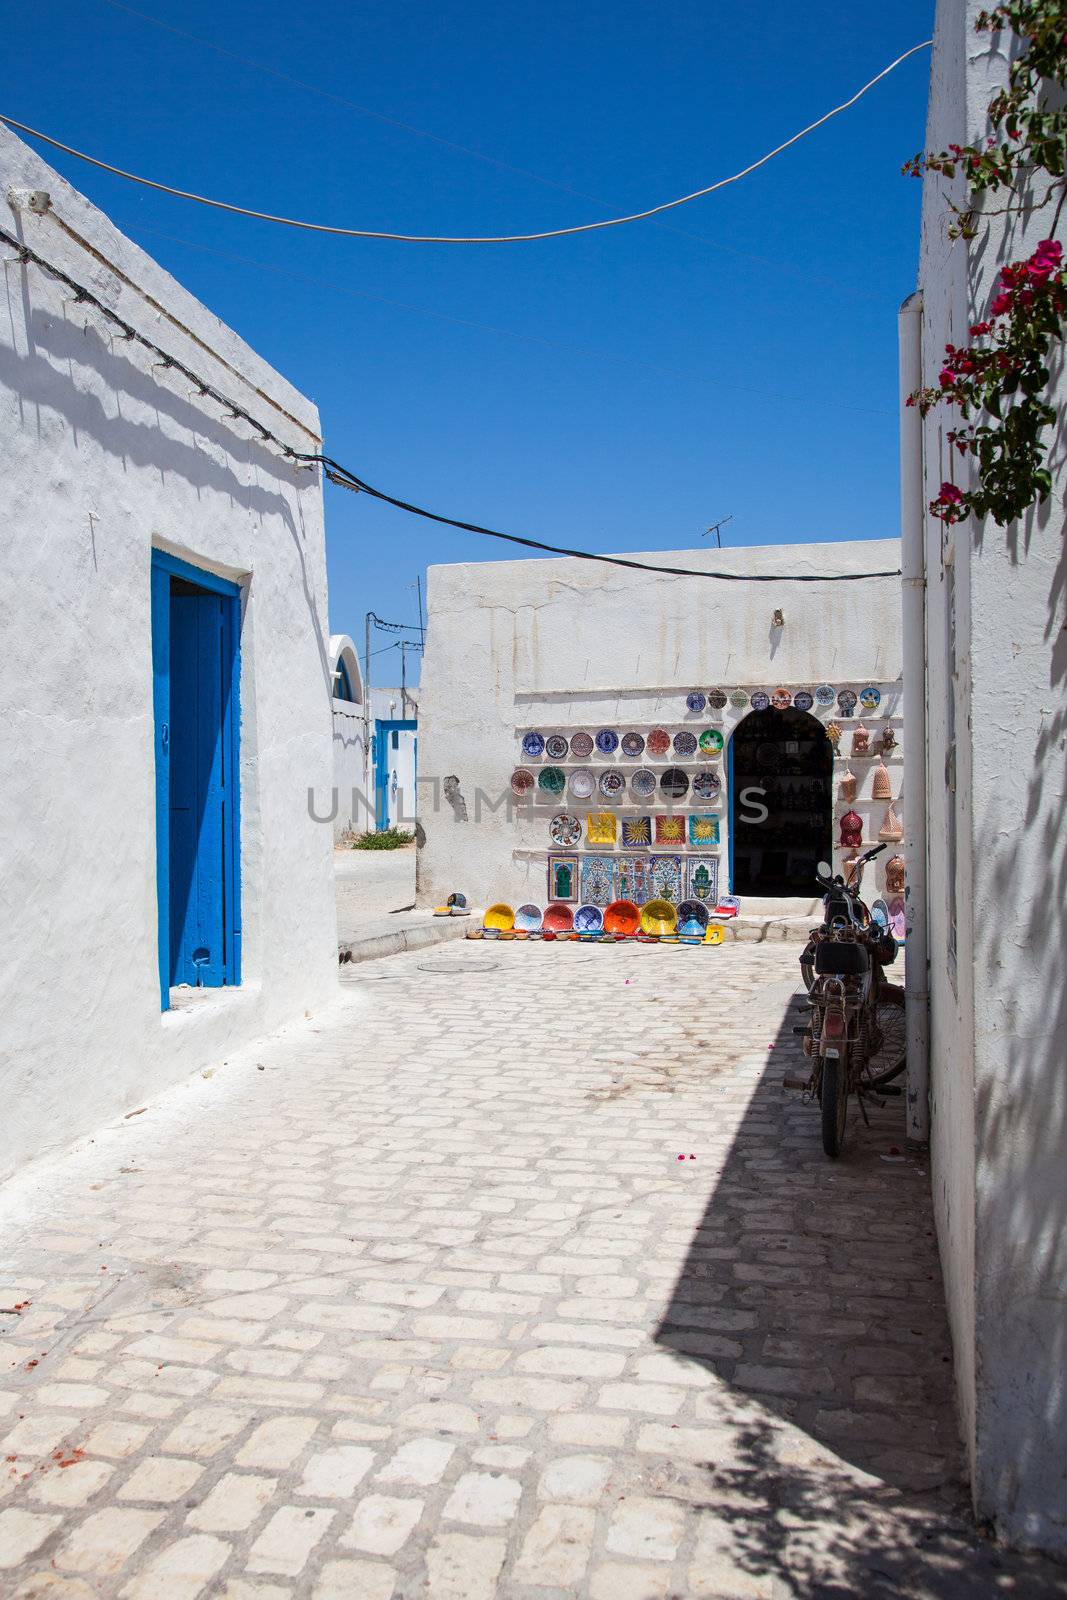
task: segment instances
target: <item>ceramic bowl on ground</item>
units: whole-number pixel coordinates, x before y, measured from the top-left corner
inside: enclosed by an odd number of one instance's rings
[[[695,691],[688,694],[686,700],[687,709],[691,712],[698,713],[704,710],[707,703],[707,697],[701,692]]]
[[[627,900],[615,900],[603,912],[603,925],[606,932],[630,938],[636,933],[640,925],[640,911],[636,904]]]
[[[523,754],[529,758],[537,758],[543,754],[545,745],[543,736],[538,732],[527,732],[523,738],[522,743]]]
[[[554,761],[561,761],[565,759],[569,750],[569,743],[567,738],[560,734],[551,734],[545,741],[545,752],[548,758]]]
[[[506,903],[495,903],[485,910],[483,921],[484,927],[487,931],[500,932],[513,930],[515,923],[515,913],[512,907]]]
[[[543,768],[538,775],[538,786],[542,791],[556,795],[561,794],[566,786],[566,776],[560,768],[554,766]]]
[[[554,815],[551,820],[549,829],[552,842],[558,846],[569,847],[577,844],[581,837],[581,823],[578,817],[565,812],[561,812]]]
[[[705,905],[695,900],[687,900],[680,904],[677,911],[679,931],[682,935],[689,936],[698,935],[702,938],[709,921],[709,914]]]
[[[528,769],[518,768],[513,772],[510,782],[511,789],[516,795],[521,796],[528,794],[535,786],[535,777]]]
[[[669,751],[671,742],[669,733],[661,728],[654,728],[648,735],[646,741],[646,748],[650,756],[663,756]]]
[[[514,919],[516,929],[527,933],[540,930],[542,923],[542,911],[536,904],[526,903],[517,908]]]
[[[559,902],[553,902],[545,909],[542,920],[543,931],[557,936],[571,931],[573,927],[573,913],[567,904]]]
[[[630,782],[634,794],[641,798],[646,799],[655,794],[656,786],[655,774],[649,769],[640,768],[632,776]]]
[[[571,772],[569,780],[569,791],[574,798],[583,800],[591,797],[595,791],[596,785],[595,775],[588,769],[580,768]]]
[[[580,933],[591,933],[600,931],[603,925],[603,912],[594,905],[582,905],[574,912],[574,928]]]
[[[647,902],[640,912],[640,926],[642,931],[651,936],[661,937],[677,932],[677,910],[669,901],[662,899],[654,899]]]
[[[571,736],[570,747],[572,756],[584,760],[591,754],[594,748],[594,742],[592,738],[587,732],[580,731]]]
[[[677,755],[684,757],[693,755],[697,748],[697,741],[693,733],[684,730],[675,734],[673,740],[673,749]]]
[[[721,753],[724,743],[723,734],[718,730],[710,727],[701,733],[699,742],[701,753],[713,755]]]
[[[613,754],[617,750],[619,743],[618,734],[612,729],[601,729],[597,734],[595,740],[597,750],[602,754],[607,755]]]
[[[623,735],[621,741],[621,749],[624,756],[631,758],[638,758],[645,750],[645,739],[641,734],[635,731],[630,731]]]
[[[724,940],[724,930],[723,925],[709,922],[704,937],[704,943],[710,945],[721,945]]]
[[[674,799],[679,799],[685,796],[689,788],[689,779],[685,772],[678,768],[667,768],[663,773],[660,780],[660,789],[664,795]]]
[[[607,799],[616,799],[625,791],[625,779],[622,773],[616,769],[612,768],[602,773],[599,780],[599,789],[602,796]]]
[[[715,772],[708,770],[702,770],[695,775],[692,782],[693,793],[698,798],[705,800],[714,799],[721,791],[721,779]]]

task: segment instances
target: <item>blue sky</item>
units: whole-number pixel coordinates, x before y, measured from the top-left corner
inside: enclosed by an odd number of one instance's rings
[[[44,156],[320,406],[328,450],[375,486],[438,511],[560,543],[612,551],[698,547],[708,523],[732,513],[723,540],[732,545],[894,535],[898,530],[896,306],[914,285],[920,186],[899,176],[900,163],[922,143],[928,69],[926,51],[907,62],[854,109],[743,182],[653,223],[532,245],[462,247],[329,239],[222,214],[133,186],[47,149]],[[831,0],[722,8],[686,0],[427,3],[248,0],[145,0],[142,16],[104,0],[0,0],[8,62],[2,109],[92,153],[179,186],[284,214],[395,231],[504,232],[563,226],[655,203],[734,171],[844,98],[932,28],[932,0],[873,9]],[[507,546],[434,526],[326,486],[331,626],[361,639],[364,611],[413,622],[416,578],[432,562],[507,558]],[[147,21],[146,15],[317,88],[317,94]],[[396,652],[377,659],[377,681],[400,675]]]

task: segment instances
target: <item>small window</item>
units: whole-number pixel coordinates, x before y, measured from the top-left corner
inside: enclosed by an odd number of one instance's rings
[[[399,746],[399,731],[394,730],[391,737],[392,747],[394,750],[398,750]]]
[[[333,677],[333,697],[338,700],[349,702],[355,701],[351,680],[346,664],[343,659],[339,659]]]

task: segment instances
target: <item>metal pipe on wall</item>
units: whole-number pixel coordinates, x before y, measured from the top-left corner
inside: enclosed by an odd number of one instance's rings
[[[898,315],[901,434],[900,450],[902,573],[903,706],[906,749],[911,752],[904,765],[903,792],[906,868],[906,954],[905,977],[907,1057],[907,1138],[922,1143],[929,1139],[929,975],[927,897],[927,764],[926,737],[927,671],[925,601],[925,496],[922,419],[918,408],[904,405],[908,396],[922,385],[922,294],[916,291],[903,302]]]

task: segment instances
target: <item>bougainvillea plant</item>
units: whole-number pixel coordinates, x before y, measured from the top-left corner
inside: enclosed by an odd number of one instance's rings
[[[929,509],[948,524],[989,513],[1000,526],[1011,522],[1051,492],[1045,431],[1056,419],[1049,399],[1050,359],[1067,326],[1067,285],[1061,244],[1050,235],[1028,258],[1005,265],[985,319],[971,326],[969,346],[947,346],[938,386],[919,389],[906,400],[926,414],[937,403],[958,406],[962,425],[947,434],[952,446],[975,463],[974,487],[964,490],[946,481]],[[975,238],[985,217],[1008,212],[1035,212],[1052,205],[1050,234],[1055,235],[1067,189],[1067,0],[1008,0],[975,20],[978,31],[995,33],[1011,28],[1025,44],[1010,67],[1008,84],[988,105],[991,132],[983,145],[951,145],[946,151],[916,155],[902,170],[916,176],[934,170],[949,178],[964,174],[973,204],[952,207],[951,237]],[[1008,203],[998,209],[978,204],[981,195],[1004,193]]]

